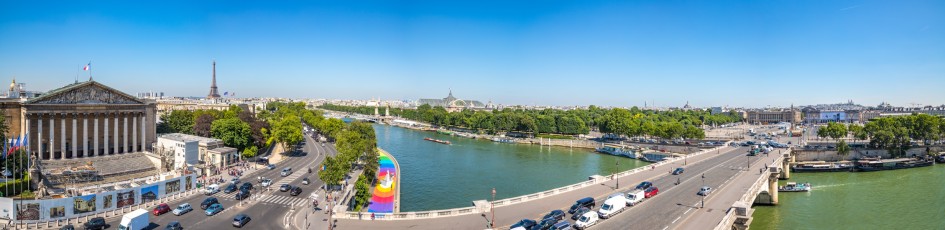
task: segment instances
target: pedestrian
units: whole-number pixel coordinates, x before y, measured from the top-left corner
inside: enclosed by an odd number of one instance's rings
[[[362,214],[359,210],[358,215],[360,221],[362,218]]]
[[[371,220],[374,220],[375,218],[375,214],[373,213],[371,213]]]

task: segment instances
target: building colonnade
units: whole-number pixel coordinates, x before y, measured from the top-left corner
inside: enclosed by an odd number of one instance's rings
[[[28,150],[45,160],[84,158],[145,151],[147,146],[148,120],[144,111],[113,111],[91,112],[31,112],[24,114],[26,125],[25,133],[29,134],[28,143]]]

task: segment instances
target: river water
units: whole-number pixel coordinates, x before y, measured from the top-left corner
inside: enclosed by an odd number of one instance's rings
[[[935,165],[930,167],[888,171],[851,173],[847,172],[823,173],[792,173],[790,181],[812,183],[814,189],[808,193],[780,193],[778,206],[757,206],[750,229],[945,229],[945,165]]]
[[[484,140],[478,140],[375,124],[375,128],[379,146],[395,157],[401,168],[401,212],[437,210],[472,206],[472,200],[491,200],[491,191],[493,187],[497,190],[496,199],[504,199],[543,191],[584,181],[591,175],[610,175],[618,170],[617,161],[619,161],[619,170],[624,171],[649,164],[638,160],[595,153],[589,149],[500,143]],[[453,145],[445,145],[423,140],[426,137],[450,141]]]

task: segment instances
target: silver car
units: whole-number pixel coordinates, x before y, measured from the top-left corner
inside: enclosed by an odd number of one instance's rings
[[[708,196],[712,191],[712,189],[711,188],[707,186],[703,186],[697,194],[703,196]]]

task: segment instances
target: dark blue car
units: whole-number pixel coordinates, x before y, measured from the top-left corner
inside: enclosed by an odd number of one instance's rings
[[[648,188],[653,186],[653,184],[651,182],[645,181],[643,182],[641,182],[638,186],[637,184],[636,189],[643,190],[647,189]]]
[[[553,217],[554,218],[557,220],[559,220],[563,219],[565,215],[566,215],[564,211],[560,210],[554,210],[549,213],[545,215],[542,219],[545,219]]]
[[[522,227],[526,229],[531,229],[538,224],[537,223],[537,222],[533,220],[527,219],[523,219],[518,222],[517,223],[510,226],[510,229],[513,229],[518,227]]]
[[[579,209],[583,207],[592,208],[596,205],[594,199],[590,197],[586,197],[576,201],[569,209],[568,213],[572,214]]]

